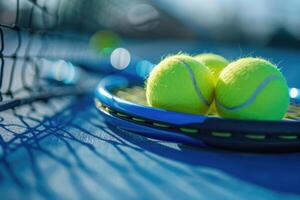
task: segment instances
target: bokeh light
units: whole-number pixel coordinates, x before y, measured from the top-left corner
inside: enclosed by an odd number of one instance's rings
[[[110,59],[111,65],[115,68],[119,70],[125,69],[129,64],[131,60],[131,56],[129,51],[127,49],[123,48],[116,48],[111,54]]]
[[[291,88],[289,92],[291,98],[297,98],[300,94],[299,95],[299,90],[296,88]]]
[[[147,77],[148,75],[152,70],[155,65],[152,63],[146,60],[141,60],[143,61],[138,62],[136,66],[136,73],[141,77]]]
[[[90,47],[98,53],[100,53],[104,55],[108,55],[116,48],[120,46],[121,40],[118,34],[114,32],[106,30],[107,31],[99,31],[92,35],[92,36],[90,39]]]
[[[56,81],[61,82],[65,84],[75,84],[79,80],[80,72],[80,68],[75,66],[70,62],[68,62],[64,60],[53,61],[49,61],[45,59],[43,59],[43,65],[44,63],[41,73],[42,77],[46,78],[47,79]]]

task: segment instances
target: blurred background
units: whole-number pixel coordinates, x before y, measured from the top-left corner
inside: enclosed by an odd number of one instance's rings
[[[163,0],[91,0],[87,1],[77,0],[53,0],[49,1],[41,0],[19,0],[19,6],[21,11],[17,17],[16,9],[18,1],[14,0],[7,1],[2,0],[0,4],[1,13],[0,16],[1,24],[13,25],[18,16],[18,25],[24,27],[30,27],[36,30],[43,29],[58,30],[70,30],[83,33],[93,33],[100,30],[111,30],[125,37],[150,39],[159,38],[164,38],[199,39],[224,42],[268,46],[296,48],[300,48],[300,2],[297,0],[288,0],[284,1],[276,0],[190,0],[183,1]],[[32,4],[33,4],[43,9],[41,10],[36,9],[32,14]]]
[[[32,82],[31,87],[36,84],[36,74],[43,77],[54,74],[54,78],[72,83],[71,79],[45,68],[50,65],[49,61],[53,62],[57,69],[64,68],[59,73],[69,74],[68,70],[72,64],[91,70],[110,72],[116,69],[123,70],[129,66],[135,68],[139,75],[145,76],[156,62],[168,54],[183,51],[193,54],[204,52],[213,52],[221,54],[232,60],[244,56],[261,56],[277,64],[288,78],[290,86],[300,86],[295,70],[299,64],[300,34],[300,2],[296,0],[188,0],[183,1],[165,0],[70,0],[0,0],[0,13],[1,47],[0,51],[3,56],[2,66],[7,65],[11,61],[22,60],[34,62],[34,66],[23,68],[30,72],[26,77],[34,74],[33,78],[28,78],[27,83]],[[5,92],[2,85],[1,94],[15,93],[9,90]],[[0,76],[4,83],[13,82],[10,80],[4,80],[6,76]],[[6,66],[1,74],[8,74]],[[23,77],[27,73],[21,72]],[[23,82],[26,78],[22,77]]]

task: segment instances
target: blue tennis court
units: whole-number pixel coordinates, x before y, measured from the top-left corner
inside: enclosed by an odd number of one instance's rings
[[[39,17],[55,11],[58,4],[62,7],[56,16],[73,9],[91,22],[100,23],[105,29],[109,20],[101,15],[108,16],[111,8],[117,9],[120,15],[111,15],[111,22],[119,21],[128,3],[124,1],[121,6],[113,7],[119,1],[91,1],[87,4],[82,1],[56,1],[52,3],[45,1],[13,0],[12,3],[0,2],[1,66],[0,162],[0,199],[7,199],[223,199],[300,199],[300,153],[296,151],[286,153],[275,153],[232,151],[207,145],[197,147],[147,138],[114,125],[107,122],[106,116],[95,108],[94,92],[98,83],[108,74],[121,72],[111,66],[114,61],[96,55],[89,48],[91,33],[95,31],[95,27],[76,16],[72,16],[83,23],[81,27],[70,22],[71,14],[65,15],[56,22],[45,16],[43,23]],[[225,29],[233,27],[218,18],[219,21],[207,20],[211,27],[201,21],[191,20],[192,15],[188,15],[188,10],[178,13],[179,2],[167,11],[170,0],[143,2],[143,7],[130,10],[128,18],[134,25],[132,29],[126,28],[114,31],[121,36],[110,33],[102,35],[107,41],[120,39],[121,47],[130,53],[130,59],[125,71],[135,67],[137,63],[156,64],[164,56],[182,51],[194,55],[200,52],[214,52],[232,60],[245,56],[264,57],[276,64],[287,79],[289,87],[300,88],[300,64],[299,37],[289,36],[278,31],[264,41],[253,31],[250,42],[244,42],[246,36],[235,33],[244,40],[232,41]],[[136,14],[146,13],[144,17],[156,17],[159,12],[160,20],[150,18],[151,24],[141,24]],[[222,2],[217,1],[206,8],[215,14]],[[223,39],[213,37],[214,31],[224,31]],[[75,87],[77,78],[84,83],[84,89]],[[273,4],[263,1],[267,5],[273,5],[275,9],[280,8],[280,1]],[[98,8],[102,13],[99,18],[93,18]],[[116,60],[116,65],[122,68],[123,59]],[[196,30],[186,27],[197,27],[198,22],[203,29]],[[75,8],[89,9],[90,13],[79,11]],[[36,81],[37,73],[41,79],[48,81],[44,82]],[[130,4],[140,5],[141,2],[132,1]],[[171,21],[181,28],[171,27]],[[189,6],[193,7],[193,1],[187,1]],[[291,35],[296,35],[296,30],[286,29],[292,31]],[[30,101],[40,93],[39,99]],[[260,27],[253,21],[253,28]],[[198,31],[206,33],[200,37]],[[64,26],[72,32],[64,31]],[[254,7],[261,4],[255,1]],[[6,17],[1,16],[2,9]],[[50,34],[59,34],[52,38]],[[78,70],[80,78],[75,76]],[[155,35],[153,39],[148,33]],[[175,30],[175,35],[169,36]],[[264,20],[269,17],[261,16]],[[138,29],[138,33],[131,32]],[[295,11],[295,16],[300,17]],[[249,6],[246,2],[243,6]],[[97,41],[104,45],[103,41]]]

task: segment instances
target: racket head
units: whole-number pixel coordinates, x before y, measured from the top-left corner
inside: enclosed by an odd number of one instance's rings
[[[298,96],[291,98],[291,103],[287,115],[288,119],[276,121],[241,120],[233,119],[229,119],[213,116],[199,115],[168,111],[162,109],[150,107],[146,105],[145,99],[140,103],[134,100],[128,101],[118,95],[116,91],[125,91],[133,86],[142,86],[144,83],[144,79],[136,76],[119,75],[111,75],[103,79],[98,86],[95,95],[96,106],[108,122],[118,126],[121,129],[145,136],[150,138],[191,145],[201,145],[208,144],[220,147],[240,150],[263,151],[292,151],[300,149],[300,106],[300,100]]]

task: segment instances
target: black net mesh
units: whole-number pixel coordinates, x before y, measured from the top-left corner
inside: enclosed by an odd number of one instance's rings
[[[6,107],[1,104],[3,110],[11,107],[16,103],[8,105],[6,100],[11,100],[22,99],[30,97],[32,98],[25,101],[33,101],[33,97],[37,99],[42,97],[47,98],[51,96],[59,96],[65,93],[71,93],[69,88],[79,87],[78,75],[82,75],[83,72],[79,73],[78,70],[74,64],[83,64],[85,59],[91,59],[88,43],[88,37],[75,31],[69,32],[67,20],[68,12],[61,12],[68,6],[78,7],[76,1],[58,1],[14,0],[11,1],[2,1],[0,4],[1,15],[0,16],[0,82],[0,101],[6,103]],[[78,9],[72,9],[72,16],[77,16]],[[59,91],[52,89],[58,86],[64,88]],[[81,21],[76,22],[81,24]]]
[[[34,148],[38,146],[39,139],[55,132],[70,123],[75,116],[74,109],[80,109],[82,104],[93,105],[89,98],[88,102],[78,104],[78,101],[74,101],[74,94],[79,94],[86,93],[94,89],[94,85],[98,80],[91,78],[92,74],[83,69],[83,67],[87,61],[91,63],[99,58],[89,48],[89,36],[83,31],[76,30],[78,24],[85,23],[80,16],[81,11],[78,4],[86,4],[81,1],[57,0],[11,0],[9,1],[0,1],[0,113],[0,147],[1,162],[5,164],[8,153],[20,146]],[[75,17],[76,26],[69,21],[71,15]],[[59,96],[63,98],[50,98]],[[91,83],[85,77],[88,76]],[[81,80],[85,80],[83,85]],[[25,106],[19,106],[25,104]]]

